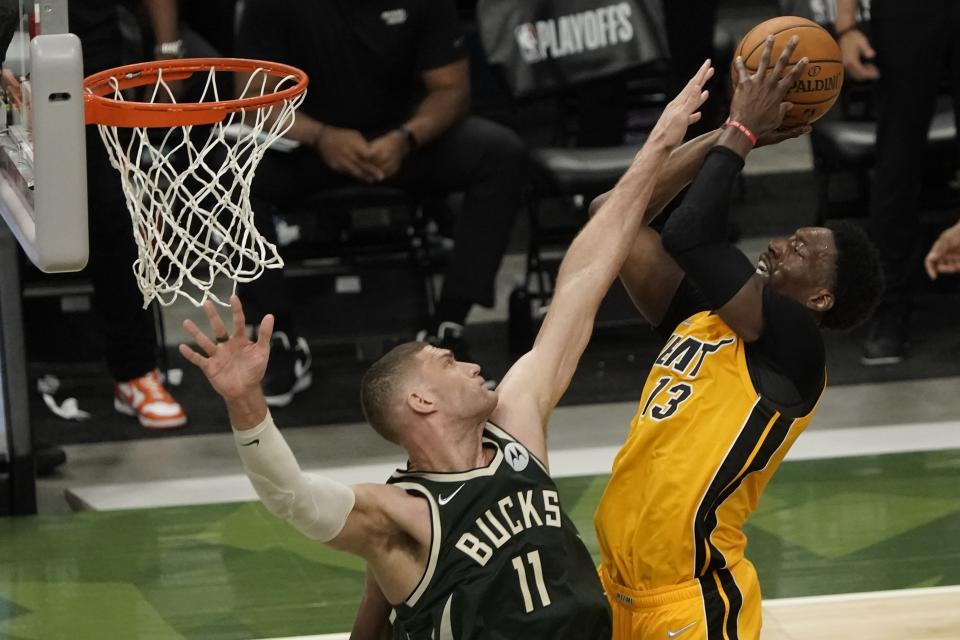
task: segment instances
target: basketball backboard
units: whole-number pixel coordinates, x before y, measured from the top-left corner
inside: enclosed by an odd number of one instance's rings
[[[75,271],[85,267],[88,255],[87,211],[82,52],[79,39],[68,31],[68,0],[19,0],[19,25],[8,48],[4,65],[20,84],[22,98],[7,90],[0,99],[0,213],[28,257],[41,270],[49,272]]]
[[[79,39],[68,32],[68,0],[18,0],[19,14],[10,16],[10,3],[3,5],[1,16],[18,22],[3,65],[13,79],[0,93],[0,284],[0,456],[6,461],[6,473],[0,473],[0,513],[33,513],[36,509],[32,440],[29,417],[28,380],[24,350],[17,243],[36,266],[46,272],[81,270],[87,262],[88,247],[82,51]]]

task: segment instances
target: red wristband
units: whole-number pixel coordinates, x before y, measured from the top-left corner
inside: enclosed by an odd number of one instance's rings
[[[729,118],[724,122],[724,127],[733,127],[740,131],[751,142],[752,146],[756,146],[757,142],[757,136],[747,127],[738,121]]]

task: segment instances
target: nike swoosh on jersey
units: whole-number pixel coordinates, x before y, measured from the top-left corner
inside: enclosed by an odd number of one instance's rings
[[[445,497],[441,495],[438,498],[438,503],[442,506],[446,504],[452,500],[455,495],[466,485],[462,483],[455,491],[449,495]]]
[[[246,447],[248,446],[255,445],[259,446],[260,439],[258,438],[257,438],[247,443],[242,444],[240,445]]]
[[[667,631],[667,637],[673,639],[689,630],[696,625],[697,621],[695,621],[679,629],[674,631],[670,630]]]

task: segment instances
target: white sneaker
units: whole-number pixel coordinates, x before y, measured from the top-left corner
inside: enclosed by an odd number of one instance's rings
[[[173,429],[183,427],[187,421],[183,408],[170,394],[163,385],[159,371],[155,369],[140,377],[114,385],[114,406],[117,411],[126,415],[135,416],[143,427],[150,429]]]

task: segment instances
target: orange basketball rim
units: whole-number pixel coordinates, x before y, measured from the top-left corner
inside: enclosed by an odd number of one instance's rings
[[[127,128],[169,127],[211,124],[223,121],[230,113],[256,110],[289,101],[306,91],[308,78],[305,72],[295,67],[275,62],[233,58],[188,58],[145,62],[108,69],[84,78],[86,123]],[[261,73],[290,85],[256,96],[227,100],[217,100],[194,103],[126,101],[116,97],[119,92],[138,87],[154,87],[160,82],[166,83],[184,80],[198,73],[212,72]]]

